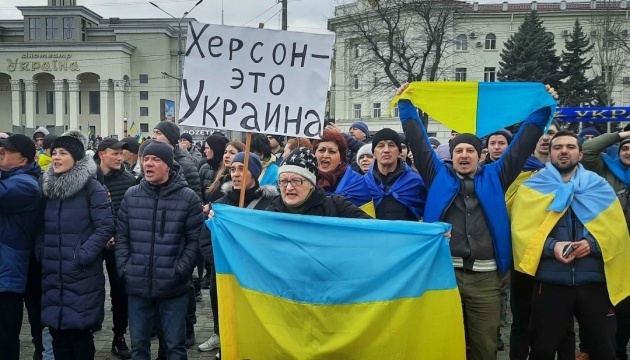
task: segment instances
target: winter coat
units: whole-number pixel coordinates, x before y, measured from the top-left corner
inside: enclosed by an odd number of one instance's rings
[[[30,257],[32,252],[35,233],[39,224],[39,214],[41,197],[38,183],[38,179],[41,175],[40,166],[33,162],[25,166],[6,171],[0,171],[0,293],[6,292],[23,293],[25,290]]]
[[[202,199],[201,186],[201,182],[197,168],[191,157],[178,148],[176,147],[174,150],[174,159],[181,168],[183,172],[183,175],[188,186],[191,189],[196,193],[200,200]]]
[[[366,213],[344,197],[337,195],[327,196],[323,189],[317,188],[306,201],[305,205],[305,210],[299,214],[305,215],[326,216],[332,217],[351,218],[372,219]],[[282,200],[281,196],[277,196],[266,210],[276,212],[291,213]]]
[[[199,175],[201,183],[202,189],[202,196],[203,194],[202,202],[205,204],[210,201],[208,195],[209,195],[207,190],[212,184],[216,178],[218,169],[213,168],[207,160],[199,169]]]
[[[101,254],[106,244],[115,233],[115,229],[112,211],[104,188],[94,177],[97,167],[91,157],[85,156],[66,172],[58,175],[51,168],[43,174],[42,191],[45,198],[44,225],[43,236],[39,239],[36,254],[42,265],[42,324],[59,330],[68,329],[90,329],[102,323],[104,317],[105,283]]]
[[[203,223],[202,206],[199,198],[189,187],[179,166],[174,166],[167,183],[160,186],[154,186],[143,179],[140,184],[129,189],[125,195],[118,212],[115,254],[119,276],[125,280],[127,294],[146,298],[155,298],[159,299],[176,297],[187,292],[189,278],[197,261],[199,234]]]
[[[602,153],[607,148],[621,141],[619,133],[607,133],[587,141],[583,145],[583,157],[581,162],[586,169],[595,172],[606,180],[613,188],[616,193],[626,188],[624,182],[617,178],[608,167],[602,157]]]
[[[265,210],[271,203],[278,194],[278,190],[275,186],[267,185],[268,186],[257,187],[246,192],[245,203],[244,207],[260,210]],[[214,263],[210,232],[205,224],[202,228],[200,236],[200,249],[206,261],[210,263]],[[231,181],[224,184],[222,187],[223,196],[214,203],[219,203],[234,206],[239,206],[239,201],[240,191],[236,193],[233,189],[233,184]],[[255,199],[259,201],[251,207],[250,206]]]
[[[547,110],[537,110],[522,125],[508,148],[498,161],[478,169],[473,178],[476,193],[491,234],[496,263],[501,273],[505,273],[512,264],[511,231],[504,194],[513,181],[517,178],[530,155],[531,155],[548,121]],[[399,105],[399,112],[407,142],[416,163],[421,176],[427,187],[428,193],[424,215],[424,222],[442,221],[447,211],[460,191],[462,180],[454,170],[440,161],[431,146],[426,130],[420,120],[417,109],[407,100],[400,100]],[[450,242],[451,249],[457,245],[454,241]]]
[[[136,185],[136,178],[129,172],[123,169],[119,170],[113,170],[108,174],[104,176],[104,184],[109,192],[112,208],[115,216],[117,215],[119,207],[126,192],[129,188]]]
[[[605,283],[604,264],[600,247],[595,239],[590,234],[586,233],[584,225],[578,219],[573,211],[569,208],[554,227],[546,240],[542,256],[535,276],[538,281],[560,285],[572,286],[598,282]],[[554,253],[554,247],[558,241],[570,241],[575,242],[580,241],[585,238],[590,246],[591,251],[589,255],[575,260],[568,264],[563,263],[557,260]]]
[[[350,165],[353,170],[360,173],[360,168],[357,162],[357,154],[362,147],[367,144],[372,144],[372,139],[369,135],[362,141],[358,140],[346,133],[342,133],[343,136],[347,143],[348,147],[346,158],[346,163]]]

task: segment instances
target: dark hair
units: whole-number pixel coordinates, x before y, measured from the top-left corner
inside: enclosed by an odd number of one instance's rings
[[[270,142],[266,135],[262,134],[252,134],[251,145],[251,151],[262,154],[261,160],[268,159],[271,155],[271,147]]]
[[[555,120],[552,120],[551,124],[549,125],[551,126],[555,126],[558,131],[561,131],[562,129],[559,122]]]
[[[581,140],[574,132],[565,130],[560,130],[551,138],[550,143],[550,147],[554,146],[553,145],[553,142],[556,138],[566,136],[576,139],[580,153],[582,150],[582,142]]]

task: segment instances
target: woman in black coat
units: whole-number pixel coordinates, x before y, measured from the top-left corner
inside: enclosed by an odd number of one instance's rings
[[[55,140],[51,147],[52,160],[50,168],[43,174],[42,189],[45,198],[44,225],[43,235],[38,239],[36,254],[42,265],[42,324],[49,327],[53,340],[53,350],[56,359],[93,359],[95,350],[92,331],[102,323],[104,316],[105,282],[101,255],[105,246],[115,233],[113,214],[106,189],[95,179],[97,167],[91,157],[84,155],[88,137],[77,130],[70,130]]]

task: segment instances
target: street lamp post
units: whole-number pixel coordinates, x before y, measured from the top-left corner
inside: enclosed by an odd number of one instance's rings
[[[179,117],[179,113],[181,98],[181,92],[183,76],[183,58],[184,52],[182,38],[182,28],[181,24],[185,17],[189,15],[197,6],[201,4],[205,0],[199,0],[191,9],[183,13],[183,14],[179,19],[163,9],[153,2],[148,2],[153,6],[160,10],[174,19],[178,20],[178,67],[176,77],[178,81],[178,89],[177,93],[178,95],[177,104],[178,104],[177,108],[178,110],[177,117]]]

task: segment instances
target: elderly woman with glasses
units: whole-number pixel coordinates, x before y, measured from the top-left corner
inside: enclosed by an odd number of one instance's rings
[[[302,147],[293,151],[283,162],[279,170],[278,183],[281,197],[276,197],[272,203],[266,210],[270,211],[309,215],[370,219],[368,215],[351,202],[342,196],[336,195],[327,196],[325,191],[317,186],[318,162],[314,154],[308,148]]]

